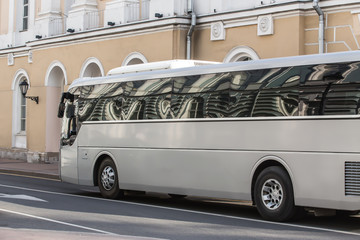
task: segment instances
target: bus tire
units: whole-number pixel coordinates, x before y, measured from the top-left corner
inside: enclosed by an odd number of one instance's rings
[[[103,197],[111,199],[115,199],[123,196],[124,192],[121,190],[119,188],[118,174],[115,163],[109,158],[106,158],[100,165],[98,173],[98,183],[100,192]]]
[[[293,189],[292,185],[291,180],[288,174],[282,167],[277,166],[273,166],[265,169],[260,173],[256,180],[254,190],[254,198],[257,209],[260,214],[264,219],[268,220],[281,222],[290,220],[297,215],[297,209],[294,204],[294,200]]]

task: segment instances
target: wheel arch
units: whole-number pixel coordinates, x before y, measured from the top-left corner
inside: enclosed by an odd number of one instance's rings
[[[293,175],[291,170],[287,163],[282,159],[276,156],[266,156],[259,160],[254,166],[251,173],[251,198],[254,204],[254,189],[256,180],[261,172],[265,169],[269,167],[276,166],[278,166],[282,168],[286,171],[289,176],[291,183],[293,187],[293,193],[295,197],[295,188],[293,179]]]
[[[101,164],[104,160],[108,158],[112,160],[117,168],[117,164],[113,155],[109,152],[104,151],[104,152],[99,153],[96,158],[93,168],[93,182],[94,186],[98,186],[98,172]]]

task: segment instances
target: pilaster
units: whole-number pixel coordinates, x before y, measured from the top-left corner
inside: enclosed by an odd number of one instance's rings
[[[149,5],[149,0],[114,0],[106,3],[104,18],[104,22],[106,25],[109,21],[115,25],[124,24],[135,21],[146,19],[148,19]]]
[[[71,6],[71,10],[69,12],[67,20],[67,29],[70,30],[74,30],[75,32],[82,31],[98,27],[99,25],[99,14],[96,0],[76,0],[74,4]]]
[[[64,32],[64,17],[62,14],[60,5],[60,1],[54,0],[42,0],[41,3],[41,10],[39,14],[38,13],[38,17],[35,21],[35,35],[39,38],[43,38],[58,35]]]

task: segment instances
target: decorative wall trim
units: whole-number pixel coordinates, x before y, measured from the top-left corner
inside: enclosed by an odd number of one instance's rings
[[[104,69],[102,63],[98,59],[94,57],[91,57],[87,59],[86,60],[82,65],[79,77],[81,78],[84,77],[85,72],[88,66],[93,63],[97,65],[98,66],[100,70],[101,76],[104,76]]]
[[[274,26],[273,19],[272,15],[264,15],[258,17],[258,22],[257,35],[259,36],[272,35],[274,32]]]
[[[148,61],[146,57],[142,54],[138,52],[133,52],[129,54],[123,61],[121,65],[121,66],[125,66],[129,65],[130,62],[135,59],[138,59],[144,63],[148,63]]]
[[[66,71],[65,67],[60,61],[56,60],[49,65],[49,66],[46,73],[45,78],[45,86],[51,86],[53,85],[49,82],[49,78],[50,74],[54,67],[58,67],[63,71],[64,75],[64,85],[68,85],[68,83]]]
[[[225,57],[223,61],[225,63],[240,61],[241,61],[245,58],[249,58],[252,60],[256,60],[260,59],[257,53],[251,48],[247,46],[237,46],[230,50],[226,56]]]
[[[212,41],[225,40],[225,36],[226,34],[223,22],[222,21],[218,21],[211,24],[211,29],[210,40]]]

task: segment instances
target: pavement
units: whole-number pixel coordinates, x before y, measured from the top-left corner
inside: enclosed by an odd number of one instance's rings
[[[152,238],[132,236],[120,235],[98,234],[93,234],[81,232],[53,231],[44,230],[24,229],[16,229],[0,226],[0,240],[7,240],[19,239],[28,240],[46,240],[50,239],[57,240],[61,240],[65,239],[70,240],[95,240],[99,239],[118,240],[160,240],[157,238]],[[59,179],[59,163],[29,163],[23,160],[5,159],[0,158],[0,173],[24,175],[29,176],[54,179]]]
[[[33,176],[54,179],[60,179],[59,176],[59,163],[29,163],[23,160],[5,159],[0,158],[0,173],[18,174],[23,175]]]
[[[11,240],[15,239],[30,240],[65,240],[63,239],[70,240],[100,240],[98,239],[105,240],[165,240],[163,239],[132,236],[118,235],[102,234],[80,233],[73,232],[55,231],[40,230],[24,229],[13,229],[0,227],[0,235],[1,233],[0,240]]]

